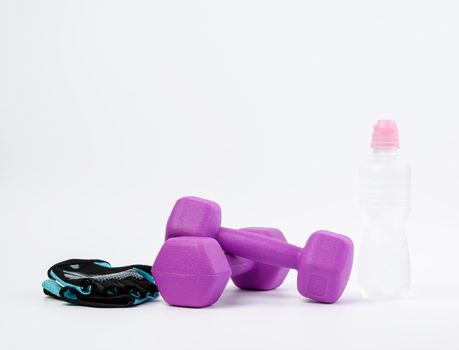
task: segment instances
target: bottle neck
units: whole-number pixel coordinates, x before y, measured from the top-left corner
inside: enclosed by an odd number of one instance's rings
[[[399,152],[399,148],[373,148],[373,154],[376,155],[397,155]]]

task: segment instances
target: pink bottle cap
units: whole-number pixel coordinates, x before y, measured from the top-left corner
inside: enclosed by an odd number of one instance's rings
[[[373,130],[371,148],[399,148],[399,137],[397,125],[394,120],[378,120]]]

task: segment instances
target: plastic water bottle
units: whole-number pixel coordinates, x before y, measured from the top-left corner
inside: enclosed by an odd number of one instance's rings
[[[364,216],[364,231],[360,254],[358,274],[359,283],[365,297],[383,299],[394,298],[404,289],[409,287],[410,279],[410,264],[409,253],[405,231],[406,222],[410,211],[410,187],[411,175],[409,166],[400,160],[399,153],[399,137],[396,122],[392,120],[379,120],[374,127],[371,146],[374,152],[369,160],[364,163],[360,171],[361,185],[361,203]]]

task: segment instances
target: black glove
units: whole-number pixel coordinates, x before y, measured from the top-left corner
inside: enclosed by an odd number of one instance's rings
[[[88,260],[80,259],[71,259],[53,265],[48,271],[48,277],[50,278],[42,283],[43,290],[45,294],[74,304],[95,307],[127,307],[140,304],[148,300],[155,299],[159,295],[157,287],[151,274],[151,267],[146,265],[133,265],[121,267],[113,267],[106,261],[95,259]]]

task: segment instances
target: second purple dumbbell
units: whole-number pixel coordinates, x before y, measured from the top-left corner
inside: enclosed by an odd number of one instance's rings
[[[347,283],[351,271],[353,256],[353,243],[348,237],[327,231],[318,231],[311,235],[303,249],[282,241],[245,230],[221,228],[221,210],[217,203],[196,197],[184,197],[177,201],[167,223],[166,240],[155,261],[152,270],[163,298],[170,304],[182,306],[207,306],[216,301],[220,295],[231,273],[223,251],[258,262],[280,267],[298,269],[297,288],[303,296],[325,303],[332,303],[339,299]],[[200,298],[200,305],[190,303],[190,289],[194,290],[195,297]]]

